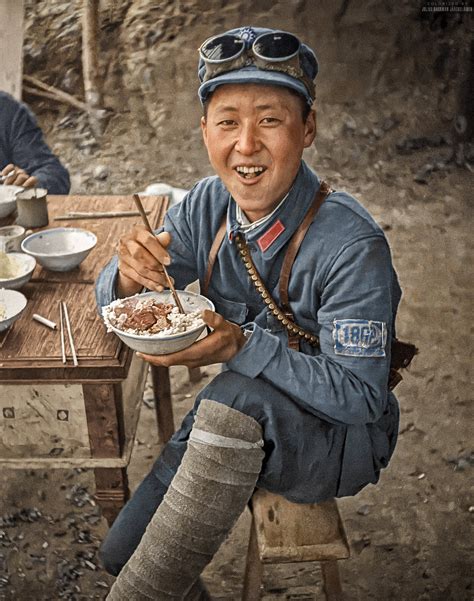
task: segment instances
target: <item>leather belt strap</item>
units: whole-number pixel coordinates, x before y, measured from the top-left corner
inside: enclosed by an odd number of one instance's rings
[[[290,274],[296,257],[302,242],[314,218],[325,199],[332,191],[329,185],[325,181],[321,181],[319,190],[313,202],[299,226],[291,238],[289,242],[282,266],[279,282],[279,292],[282,309],[288,320],[294,321],[294,316],[289,303],[288,290]],[[291,349],[299,350],[299,341],[300,339],[298,335],[288,331],[288,344]]]
[[[288,288],[291,271],[293,264],[302,242],[315,216],[325,199],[332,190],[326,182],[322,181],[318,192],[311,206],[307,212],[303,220],[291,238],[283,262],[279,283],[279,291],[281,304],[284,311],[291,311],[288,295]]]
[[[314,346],[319,346],[319,338],[314,334],[303,329],[285,314],[274,300],[262,280],[253,262],[250,251],[242,234],[238,232],[235,238],[240,255],[249,275],[251,281],[267,306],[272,313],[282,324],[287,329],[289,344],[293,338],[298,341],[298,345],[292,348],[299,351],[299,340],[304,339]]]
[[[224,214],[224,217],[219,227],[209,252],[206,275],[202,285],[202,295],[207,296],[209,285],[212,275],[212,273],[219,249],[222,243],[226,233],[226,214]]]

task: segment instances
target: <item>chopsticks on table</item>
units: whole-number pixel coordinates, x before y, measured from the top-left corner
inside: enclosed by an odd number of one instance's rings
[[[54,218],[55,221],[60,220],[69,220],[92,219],[108,218],[121,217],[129,217],[138,216],[141,214],[136,211],[101,211],[83,212],[77,211],[75,212],[70,212],[63,215],[60,215]],[[152,211],[146,211],[147,215]]]
[[[66,326],[71,353],[74,366],[78,366],[78,361],[74,343],[72,331],[67,307],[65,301],[59,301],[60,321],[60,330],[61,344],[62,360],[63,364],[67,364],[67,358],[65,350],[65,338],[64,323]]]
[[[134,194],[133,197],[138,210],[142,218],[143,223],[150,233],[154,236],[154,232],[150,224],[140,198],[138,194]],[[181,302],[171,279],[164,264],[162,264],[164,274],[166,278],[169,287],[171,291],[176,304],[180,312],[184,314],[185,312]]]

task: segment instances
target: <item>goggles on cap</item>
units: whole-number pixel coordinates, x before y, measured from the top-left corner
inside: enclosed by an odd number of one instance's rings
[[[203,80],[205,82],[223,73],[239,69],[253,64],[261,70],[281,72],[301,81],[306,88],[311,98],[315,98],[315,85],[304,73],[300,62],[299,53],[301,45],[297,37],[287,32],[277,31],[269,33],[265,33],[257,37],[249,48],[247,48],[246,41],[238,36],[231,34],[218,35],[210,38],[203,43],[199,49],[199,53],[205,64],[206,70]]]

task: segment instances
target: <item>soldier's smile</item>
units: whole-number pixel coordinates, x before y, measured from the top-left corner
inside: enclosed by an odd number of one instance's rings
[[[311,144],[315,135],[315,116],[313,112],[303,121],[300,99],[285,88],[279,86],[255,84],[226,84],[217,88],[211,97],[207,109],[207,115],[201,122],[204,139],[212,165],[231,195],[251,222],[272,212],[290,189],[300,166],[303,149]]]

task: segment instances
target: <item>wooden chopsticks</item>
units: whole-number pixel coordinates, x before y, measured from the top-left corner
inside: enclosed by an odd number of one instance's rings
[[[154,232],[150,224],[140,198],[138,194],[134,194],[133,197],[138,210],[142,218],[143,222],[145,226],[152,235],[155,236]],[[176,290],[164,264],[162,264],[164,274],[166,278],[169,287],[171,291],[176,304],[180,312],[184,314],[185,312]]]
[[[136,211],[106,211],[84,212],[76,211],[78,212],[70,212],[66,214],[57,216],[54,219],[55,221],[60,220],[70,220],[93,219],[111,218],[120,217],[129,217],[138,216],[141,214]],[[146,213],[150,213],[152,211],[147,211]]]
[[[65,322],[67,331],[70,349],[74,366],[78,366],[78,361],[74,343],[72,331],[67,307],[65,301],[59,301],[60,321],[60,330],[61,344],[62,360],[63,364],[67,364],[67,357],[65,349],[65,341],[64,324]]]

